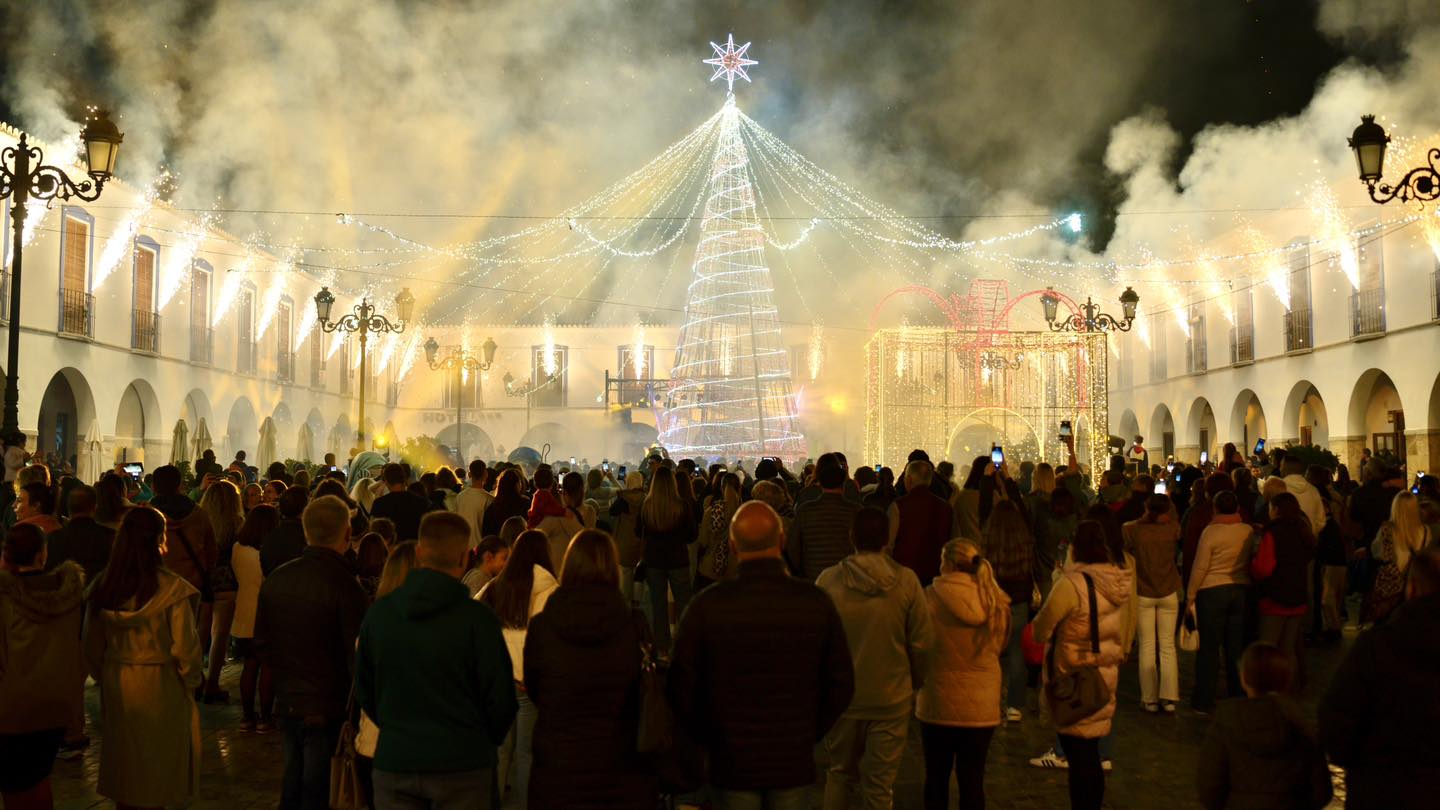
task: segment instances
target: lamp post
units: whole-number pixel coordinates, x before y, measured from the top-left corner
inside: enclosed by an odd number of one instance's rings
[[[365,298],[349,313],[332,322],[330,317],[335,298],[326,286],[314,296],[317,312],[317,320],[324,333],[338,332],[359,333],[360,351],[359,413],[357,432],[357,442],[359,450],[364,451],[365,433],[365,395],[367,372],[367,362],[366,353],[369,334],[403,333],[413,311],[415,299],[408,288],[403,288],[394,300],[398,317],[394,324],[386,317],[377,313],[374,306]]]
[[[1383,172],[1385,152],[1391,139],[1380,124],[1375,123],[1373,115],[1363,115],[1361,124],[1354,131],[1348,142],[1355,154],[1360,180],[1366,185],[1373,202],[1384,204],[1398,197],[1403,202],[1415,201],[1420,204],[1440,198],[1440,148],[1430,148],[1427,152],[1427,165],[1413,168],[1394,186],[1380,182]]]
[[[424,345],[428,364],[432,370],[452,370],[455,375],[456,421],[456,450],[460,464],[465,465],[462,430],[463,404],[463,378],[466,371],[479,372],[488,371],[492,366],[495,354],[498,347],[493,338],[488,337],[481,348],[483,359],[472,356],[462,348],[455,349],[445,358],[436,362],[439,345],[432,335]]]
[[[81,134],[89,179],[76,184],[58,167],[43,164],[43,150],[29,144],[27,134],[21,133],[18,145],[0,150],[0,199],[12,197],[13,254],[3,419],[0,423],[0,439],[7,443],[18,442],[18,378],[23,246],[23,232],[29,199],[48,201],[76,198],[93,202],[113,175],[122,134],[103,109],[88,121]]]
[[[1099,311],[1099,307],[1088,297],[1078,312],[1057,321],[1057,311],[1060,300],[1053,290],[1047,289],[1041,300],[1045,319],[1052,331],[1096,332],[1101,331],[1129,331],[1133,324],[1140,296],[1128,286],[1119,298],[1123,313],[1123,319]]]
[[[502,379],[507,397],[524,397],[526,405],[526,431],[528,432],[531,426],[531,395],[536,392],[555,382],[560,377],[558,372],[548,374],[544,380],[535,385],[521,388],[514,388],[515,378],[511,373],[507,372]]]

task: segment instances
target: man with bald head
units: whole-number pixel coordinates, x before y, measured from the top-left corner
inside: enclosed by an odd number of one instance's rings
[[[419,521],[416,566],[397,589],[375,602],[360,630],[355,695],[360,707],[385,729],[374,756],[374,806],[379,810],[416,807],[498,807],[495,774],[498,744],[504,740],[517,712],[512,664],[497,617],[486,604],[472,600],[461,579],[465,571],[472,529],[463,516],[453,512],[431,512]]]
[[[708,751],[716,810],[807,810],[809,790],[816,780],[813,749],[846,709],[854,692],[854,672],[843,625],[830,597],[811,583],[788,576],[782,554],[785,538],[780,518],[769,505],[754,500],[741,505],[730,525],[730,545],[740,563],[738,578],[716,583],[694,597],[681,619],[667,688],[678,720]]]

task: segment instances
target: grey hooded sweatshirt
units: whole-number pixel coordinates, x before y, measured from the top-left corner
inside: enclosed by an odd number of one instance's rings
[[[860,552],[849,556],[821,573],[815,583],[832,597],[845,630],[855,672],[855,693],[843,717],[857,719],[882,719],[910,713],[913,693],[922,684],[934,643],[930,612],[916,574],[881,552]]]

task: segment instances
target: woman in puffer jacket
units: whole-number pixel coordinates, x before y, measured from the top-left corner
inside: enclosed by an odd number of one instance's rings
[[[1073,563],[1054,587],[1033,623],[1034,639],[1043,645],[1053,640],[1054,670],[1058,676],[1086,666],[1096,666],[1109,690],[1109,701],[1091,715],[1073,724],[1056,728],[1068,760],[1069,791],[1072,810],[1099,810],[1104,797],[1104,778],[1099,751],[1099,740],[1110,733],[1115,708],[1119,666],[1133,637],[1134,612],[1130,605],[1133,570],[1113,564],[1106,545],[1106,532],[1099,522],[1089,520],[1079,523],[1071,549]],[[1087,577],[1094,587],[1099,641],[1099,654],[1092,651]],[[1047,682],[1051,676],[1049,664],[1042,668]]]
[[[924,807],[928,810],[949,808],[948,786],[952,770],[956,776],[961,808],[984,808],[983,782],[987,753],[995,727],[1000,724],[1001,682],[1000,654],[1006,647],[1011,619],[1010,600],[997,583],[993,571],[976,544],[964,539],[953,539],[943,547],[940,574],[925,591],[937,639],[931,668],[917,697],[916,716],[920,720],[925,754]]]

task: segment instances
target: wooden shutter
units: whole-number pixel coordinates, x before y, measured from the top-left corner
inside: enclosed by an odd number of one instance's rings
[[[137,311],[148,312],[154,311],[155,266],[156,256],[154,250],[137,245],[134,254],[134,307]]]
[[[62,289],[70,291],[88,292],[88,265],[90,225],[85,221],[72,216],[65,216],[64,221],[64,253],[62,259]]]

